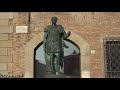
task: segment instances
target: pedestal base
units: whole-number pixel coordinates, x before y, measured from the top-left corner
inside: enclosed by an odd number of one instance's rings
[[[71,78],[71,76],[64,75],[60,74],[58,75],[53,74],[49,75],[45,75],[45,78]]]

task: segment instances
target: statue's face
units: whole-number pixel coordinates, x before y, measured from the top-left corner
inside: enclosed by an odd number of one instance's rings
[[[53,24],[56,24],[57,20],[57,17],[52,17],[51,21],[52,21]]]

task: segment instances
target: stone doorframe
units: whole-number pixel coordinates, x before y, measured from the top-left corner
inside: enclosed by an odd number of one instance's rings
[[[86,40],[85,40],[79,35],[71,31],[71,34],[69,38],[67,39],[69,39],[76,43],[80,48],[81,57],[80,58],[80,67],[81,65],[80,69],[81,75],[80,74],[81,78],[90,78],[90,47]],[[24,60],[25,64],[25,78],[34,78],[34,49],[39,43],[43,41],[43,38],[44,32],[41,32],[35,36],[26,44],[24,48],[25,48],[25,56]]]

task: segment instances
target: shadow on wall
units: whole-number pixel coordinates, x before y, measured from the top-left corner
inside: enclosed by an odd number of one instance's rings
[[[72,54],[74,55],[65,56],[64,59],[64,74],[72,76],[80,76],[80,63],[79,65],[80,61],[79,63],[80,57],[80,55],[78,54]]]
[[[46,65],[38,62],[38,60],[35,60],[35,78],[45,78],[46,69]]]

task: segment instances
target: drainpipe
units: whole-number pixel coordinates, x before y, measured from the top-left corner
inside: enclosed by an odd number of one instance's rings
[[[30,29],[31,17],[31,12],[28,12],[28,31]]]
[[[31,12],[28,12],[28,24],[30,24],[31,20]]]

